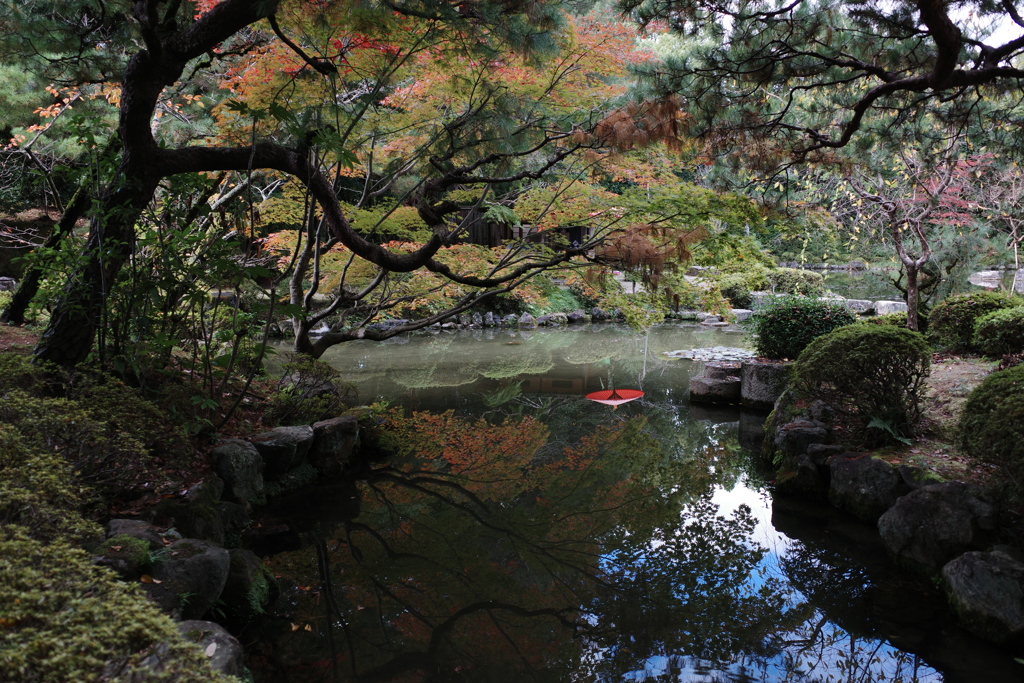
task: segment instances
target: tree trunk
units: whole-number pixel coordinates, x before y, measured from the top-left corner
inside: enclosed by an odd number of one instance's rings
[[[91,221],[89,238],[81,256],[84,263],[70,278],[46,328],[33,352],[36,360],[54,363],[63,367],[72,367],[86,360],[92,347],[108,295],[123,265],[131,253],[135,226],[145,206],[152,199],[159,179],[133,178],[103,200],[98,213]]]
[[[43,272],[38,265],[32,265],[25,274],[7,307],[0,316],[0,322],[15,325],[24,324],[26,311],[38,291]],[[86,187],[80,187],[65,210],[53,233],[44,243],[43,249],[59,249],[65,237],[71,234],[75,224],[85,213],[91,205],[92,197]]]
[[[907,319],[906,328],[915,331],[919,331],[918,313],[919,303],[919,284],[918,280],[919,268],[916,264],[906,264],[907,278],[906,303],[907,303]]]

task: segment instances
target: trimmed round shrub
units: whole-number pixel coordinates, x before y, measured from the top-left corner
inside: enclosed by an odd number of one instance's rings
[[[860,322],[877,325],[886,325],[906,328],[907,320],[907,312],[897,312],[880,315],[870,316],[862,318]],[[926,332],[928,328],[928,317],[919,310],[918,315],[918,324],[920,332]]]
[[[825,290],[824,278],[822,274],[814,271],[786,268],[779,268],[766,273],[769,286],[777,293],[782,293],[809,296],[820,296],[824,294]]]
[[[983,354],[990,356],[1000,356],[1021,353],[1024,349],[1024,305],[1013,308],[1000,309],[984,315],[975,321],[972,345]]]
[[[751,290],[744,275],[737,273],[723,275],[719,279],[719,285],[721,293],[731,304],[735,308],[746,309],[750,307],[751,301]]]
[[[837,328],[854,323],[857,318],[842,304],[810,298],[788,296],[775,299],[763,310],[751,318],[749,324],[756,337],[756,351],[759,356],[776,359],[795,359],[805,347],[815,339]]]
[[[888,325],[853,324],[836,330],[811,342],[794,365],[794,387],[800,395],[811,400],[821,400],[830,406],[841,423],[868,445],[878,445],[912,436],[921,416],[921,403],[924,381],[930,371],[931,349],[922,334],[906,329]]]
[[[998,310],[1022,306],[1022,300],[1018,297],[1003,293],[984,291],[950,297],[944,300],[933,309],[930,316],[929,336],[936,343],[943,347],[953,350],[970,350],[975,323],[980,317]]]
[[[965,452],[980,460],[1002,465],[1008,482],[1019,497],[1024,489],[1024,365],[1018,365],[1008,369],[990,373],[970,394],[965,404],[958,427],[960,445]]]

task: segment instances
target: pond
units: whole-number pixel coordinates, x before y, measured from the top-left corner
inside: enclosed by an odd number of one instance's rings
[[[388,456],[366,465],[353,484],[309,488],[271,508],[258,523],[293,530],[295,544],[267,560],[284,588],[271,617],[242,633],[256,681],[734,681],[832,681],[1015,682],[1024,679],[1024,669],[1009,655],[958,630],[933,584],[901,573],[888,563],[873,529],[824,506],[772,497],[755,458],[741,444],[756,445],[762,414],[689,406],[686,385],[699,364],[666,356],[664,352],[693,347],[743,347],[742,331],[667,324],[641,334],[616,325],[530,331],[484,330],[416,334],[386,343],[350,343],[334,348],[326,359],[359,387],[362,400],[390,403],[381,413]],[[583,395],[610,386],[643,390],[643,397],[612,409]]]
[[[893,285],[892,279],[896,274],[895,270],[872,269],[863,271],[824,271],[825,287],[829,290],[847,298],[877,300],[904,300],[904,294]],[[976,274],[958,271],[952,281],[943,286],[943,297],[947,294],[958,294],[995,289],[1007,292],[1011,290],[1016,270],[1005,270],[997,276],[975,281],[982,284],[976,284],[968,279]]]

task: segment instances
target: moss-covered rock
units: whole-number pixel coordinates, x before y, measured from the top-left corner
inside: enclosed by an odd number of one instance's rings
[[[317,479],[319,472],[307,462],[300,465],[290,470],[274,481],[265,482],[265,493],[268,499],[275,498],[289,492],[297,490],[311,483]]]
[[[114,571],[123,579],[129,581],[136,580],[151,563],[151,557],[149,545],[146,541],[125,534],[121,534],[107,539],[100,546],[94,559],[97,563],[110,568]]]
[[[279,591],[275,577],[265,567],[262,562],[253,552],[243,549],[230,550],[230,567],[227,582],[221,596],[221,602],[226,616],[231,624],[242,625],[263,614],[277,596]]]
[[[224,544],[225,534],[221,512],[216,502],[208,502],[202,498],[192,499],[168,499],[161,502],[154,510],[152,519],[156,525],[174,527],[183,537],[200,539],[220,545]]]

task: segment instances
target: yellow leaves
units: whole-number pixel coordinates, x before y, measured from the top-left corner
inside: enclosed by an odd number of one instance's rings
[[[101,96],[110,104],[116,107],[119,107],[121,99],[121,87],[119,86],[106,86],[101,89]]]

